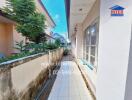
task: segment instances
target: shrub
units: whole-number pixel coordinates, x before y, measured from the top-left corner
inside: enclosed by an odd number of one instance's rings
[[[45,45],[45,49],[50,50],[57,49],[59,47],[54,43],[46,43]]]
[[[59,47],[61,46],[61,40],[60,39],[56,39],[55,41],[55,45]]]
[[[18,46],[17,44],[17,49],[21,51],[21,53],[12,55],[8,57],[2,58],[0,58],[0,63],[5,62],[7,61],[16,59],[28,56],[39,53],[48,51],[49,50],[53,50],[59,48],[57,47],[59,46],[54,43],[47,43],[43,42],[45,43],[40,43],[38,44],[32,43],[25,45],[24,46],[22,40],[19,44],[19,42],[17,42]],[[67,54],[67,50],[65,50],[65,54]]]
[[[69,53],[69,50],[67,49],[65,49],[63,54],[66,55],[70,54]]]
[[[16,49],[20,51],[21,52],[23,52],[25,49],[24,41],[17,42],[16,40],[16,47],[13,47]]]

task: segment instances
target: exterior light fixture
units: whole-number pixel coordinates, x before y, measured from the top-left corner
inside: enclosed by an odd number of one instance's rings
[[[82,11],[82,8],[80,8],[79,11]]]
[[[88,36],[90,33],[89,29],[87,32]]]
[[[77,31],[77,27],[74,28],[75,34]]]

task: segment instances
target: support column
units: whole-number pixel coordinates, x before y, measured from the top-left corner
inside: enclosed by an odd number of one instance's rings
[[[82,24],[78,24],[77,26],[76,39],[76,47],[77,49],[76,51],[77,55],[76,53],[78,59],[79,58],[83,58],[83,35]]]
[[[72,45],[71,43],[72,46],[71,51],[72,49],[72,54],[75,58],[77,56],[76,53],[76,35],[74,35],[71,37],[71,41]]]
[[[97,82],[96,90],[96,94],[97,100],[132,100],[132,54],[132,46],[130,47],[132,44],[131,38],[132,30],[131,26],[132,24],[132,12],[131,14],[132,8],[132,0],[122,0],[101,0],[100,17],[100,24],[99,41],[98,60]],[[117,17],[111,16],[111,12],[110,8],[116,5],[117,5],[118,5],[125,8],[124,11],[124,16],[115,16]]]
[[[131,34],[131,38],[130,49],[129,58],[128,69],[126,82],[125,95],[125,99],[123,100],[131,100],[132,98],[132,36]],[[132,31],[132,27],[131,30]],[[132,32],[130,33],[132,34]]]

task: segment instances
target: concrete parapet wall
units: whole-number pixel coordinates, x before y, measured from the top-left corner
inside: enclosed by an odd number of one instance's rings
[[[53,69],[54,68],[56,64],[58,64],[61,59],[63,55],[63,48],[61,48],[51,51],[47,54],[45,54],[41,56],[31,60],[31,58],[28,62],[22,63],[20,63],[20,65],[15,66],[7,69],[0,73],[0,100],[9,100],[7,99],[16,100],[33,100],[34,97],[39,88],[41,87],[42,83],[48,79],[49,71],[50,73],[49,69]],[[28,58],[24,59],[27,60],[27,59]],[[18,61],[17,62],[18,64]]]

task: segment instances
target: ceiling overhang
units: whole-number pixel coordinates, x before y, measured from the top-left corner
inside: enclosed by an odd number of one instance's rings
[[[94,4],[96,0],[67,0],[65,1],[69,2],[67,1],[71,2],[69,4],[71,5],[66,4],[66,9],[69,9],[69,13],[67,10],[67,20],[69,33],[69,37],[73,36],[73,34],[74,34],[76,30],[75,29],[77,25],[78,24],[83,23],[84,20],[93,6],[93,4]]]

